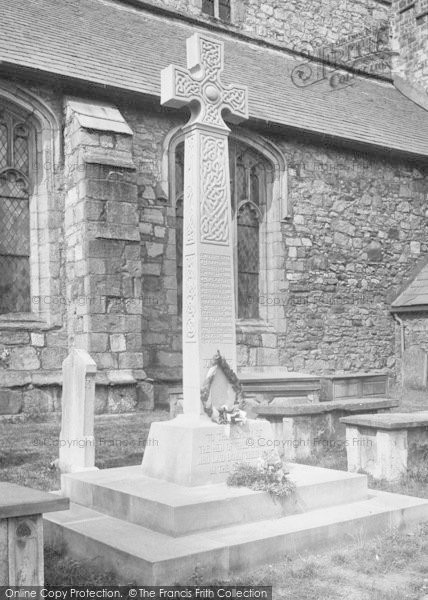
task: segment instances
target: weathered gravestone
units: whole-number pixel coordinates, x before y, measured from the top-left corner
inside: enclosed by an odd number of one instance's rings
[[[85,350],[73,348],[63,363],[62,421],[60,437],[60,445],[58,466],[62,473],[95,470],[94,413],[96,365],[91,357]]]
[[[164,69],[161,75],[161,101],[165,106],[176,107],[190,106],[192,117],[183,130],[185,135],[183,258],[183,414],[172,421],[152,424],[149,438],[157,440],[157,445],[145,449],[142,467],[144,474],[186,485],[196,485],[224,480],[234,462],[255,460],[261,453],[255,441],[255,448],[246,442],[247,437],[257,439],[271,434],[270,424],[260,421],[246,424],[245,430],[231,432],[230,426],[214,424],[203,412],[200,393],[213,357],[218,350],[232,369],[236,371],[236,350],[234,280],[228,141],[229,130],[222,117],[222,111],[227,110],[230,119],[238,122],[248,117],[247,88],[226,86],[219,80],[223,68],[223,43],[195,33],[187,42],[188,70],[175,66]],[[219,393],[224,394],[224,386],[219,382]],[[221,405],[226,403],[226,399],[218,398]]]
[[[0,482],[0,586],[41,586],[44,582],[43,532],[42,513],[66,510],[69,506],[68,499],[55,495],[5,482]]]
[[[409,346],[404,352],[403,357],[403,384],[407,389],[423,390],[427,390],[428,366],[428,354],[424,349],[417,345]]]

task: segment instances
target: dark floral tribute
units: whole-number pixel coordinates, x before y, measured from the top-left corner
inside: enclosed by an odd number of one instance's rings
[[[229,365],[224,357],[218,351],[212,360],[208,376],[201,391],[201,400],[205,413],[215,422],[219,424],[244,424],[246,421],[246,412],[243,410],[245,399],[244,393],[241,384],[237,375]],[[216,371],[215,367],[220,368],[231,385],[235,393],[235,403],[233,407],[229,408],[225,405],[218,407],[213,406],[209,399],[211,385],[215,375]]]

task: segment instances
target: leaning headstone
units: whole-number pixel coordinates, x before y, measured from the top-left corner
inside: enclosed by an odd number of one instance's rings
[[[96,365],[92,358],[85,350],[73,348],[63,363],[62,421],[58,467],[62,473],[95,470],[94,411]]]
[[[403,385],[409,389],[422,390],[427,389],[428,369],[428,353],[418,345],[409,346],[404,352],[403,357]]]
[[[255,461],[267,447],[261,447],[272,434],[270,423],[261,421],[247,422],[246,426],[216,424],[204,413],[201,392],[214,355],[218,352],[236,372],[236,336],[232,226],[228,147],[229,130],[221,115],[226,109],[235,122],[248,118],[247,91],[245,87],[225,86],[220,77],[223,70],[223,43],[200,34],[194,34],[187,42],[188,70],[173,65],[163,70],[161,76],[161,101],[166,107],[190,107],[192,117],[183,129],[185,137],[183,261],[183,414],[172,420],[151,424],[150,437],[157,442],[145,449],[142,467],[143,473],[150,477],[164,479],[183,485],[201,485],[224,481],[234,463]],[[225,391],[224,380],[216,380],[217,392]]]

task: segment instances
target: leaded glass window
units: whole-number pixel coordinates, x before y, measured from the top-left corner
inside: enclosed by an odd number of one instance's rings
[[[229,147],[231,186],[231,196],[234,233],[235,261],[235,278],[237,305],[237,316],[241,319],[259,319],[260,259],[260,225],[265,210],[268,163],[262,155],[241,142],[230,140]],[[177,297],[178,315],[182,312],[182,263],[183,241],[183,198],[184,176],[184,143],[180,142],[176,147],[175,154],[175,165],[174,186],[176,213],[176,249],[177,271]]]
[[[235,229],[235,278],[238,319],[257,319],[259,315],[260,275],[260,226],[265,206],[267,164],[263,156],[243,143],[231,140],[229,146],[232,212]]]
[[[30,279],[29,200],[30,138],[28,126],[14,115],[0,107],[0,314],[22,312],[30,312]]]
[[[231,22],[231,0],[202,0],[202,13],[209,15],[227,22]]]

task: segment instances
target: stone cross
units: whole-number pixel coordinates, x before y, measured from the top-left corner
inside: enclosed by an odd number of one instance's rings
[[[173,107],[190,106],[191,118],[184,128],[185,139],[184,192],[183,262],[183,405],[185,415],[201,415],[200,391],[214,355],[219,350],[232,368],[236,370],[236,342],[233,253],[228,148],[228,128],[222,117],[223,110],[228,112],[230,121],[238,122],[248,118],[247,91],[246,87],[224,86],[220,79],[223,68],[223,42],[196,33],[187,40],[187,69],[171,65],[161,72],[161,104]]]

